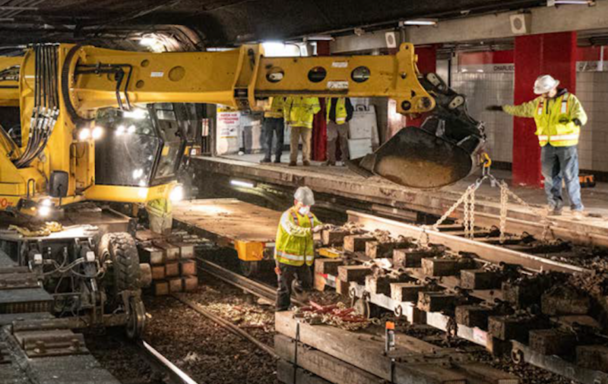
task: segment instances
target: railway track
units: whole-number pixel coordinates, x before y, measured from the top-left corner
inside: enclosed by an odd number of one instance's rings
[[[197,384],[197,383],[168,359],[145,341],[141,340],[137,344],[138,347],[145,359],[151,366],[152,369],[160,374],[164,384]]]

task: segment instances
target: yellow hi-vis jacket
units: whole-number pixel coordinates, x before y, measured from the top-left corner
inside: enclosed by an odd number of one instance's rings
[[[555,147],[560,147],[573,146],[578,144],[580,131],[580,127],[572,121],[577,118],[583,126],[587,121],[587,116],[579,101],[576,96],[566,91],[553,99],[545,100],[541,97],[535,99],[517,106],[507,105],[503,106],[503,110],[507,113],[515,116],[522,117],[534,118],[537,127],[536,134],[538,136],[540,147],[549,144]],[[567,120],[567,123],[561,123],[560,120]]]
[[[166,198],[159,198],[146,203],[146,209],[149,213],[161,218],[162,218],[172,213],[172,204],[170,200]]]
[[[336,124],[341,125],[345,123],[348,115],[346,107],[346,102],[344,97],[338,98],[335,106],[336,110],[335,111],[336,115],[335,118]],[[326,98],[326,121],[329,122],[330,120],[330,114],[332,98]]]
[[[269,101],[269,107],[265,108],[264,113],[264,118],[284,118],[284,112],[283,110],[284,106],[284,97],[272,97]]]
[[[306,262],[307,265],[312,265],[314,258],[314,249],[312,228],[322,224],[314,214],[302,215],[293,207],[283,213],[281,217],[277,232],[275,246],[275,259],[281,263],[294,266],[301,266]]]
[[[294,127],[301,127],[312,128],[313,124],[314,115],[320,111],[320,105],[317,97],[288,97],[285,101],[284,109],[285,119],[286,123]]]

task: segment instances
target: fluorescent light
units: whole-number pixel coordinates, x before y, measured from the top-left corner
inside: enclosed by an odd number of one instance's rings
[[[564,5],[583,5],[592,6],[596,4],[596,0],[548,0],[547,2],[547,6]]]
[[[230,183],[232,185],[247,188],[255,188],[255,184],[251,182],[249,182],[238,180],[231,180]]]
[[[144,37],[140,39],[140,45],[147,46],[151,46],[159,42],[158,41],[156,38],[152,37]]]
[[[415,19],[413,20],[407,20],[400,22],[401,25],[412,26],[433,26],[437,24],[437,20],[429,19]]]

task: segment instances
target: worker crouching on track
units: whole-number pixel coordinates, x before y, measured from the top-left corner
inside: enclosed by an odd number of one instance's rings
[[[549,75],[544,75],[537,78],[534,85],[534,93],[540,96],[533,100],[517,106],[508,105],[502,106],[491,106],[486,109],[493,111],[504,111],[512,116],[534,118],[537,128],[536,133],[542,150],[541,154],[542,174],[544,178],[544,186],[548,204],[547,213],[551,215],[560,215],[563,206],[562,189],[562,178],[565,182],[574,217],[578,219],[582,218],[584,207],[581,200],[577,146],[581,127],[587,123],[587,116],[577,97],[564,89],[557,88],[560,82]]]
[[[294,206],[283,213],[278,227],[275,246],[275,256],[276,266],[275,271],[278,276],[278,287],[276,307],[277,311],[289,310],[292,287],[296,277],[300,281],[302,289],[306,291],[312,289],[312,276],[310,268],[314,260],[314,254],[313,233],[321,229],[322,223],[310,212],[310,208],[315,202],[312,190],[307,187],[299,187],[294,196]]]

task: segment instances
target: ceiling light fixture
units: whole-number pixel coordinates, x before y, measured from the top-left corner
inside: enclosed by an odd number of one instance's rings
[[[400,21],[400,26],[433,26],[437,25],[437,20],[433,19],[413,19],[415,20],[410,20]]]
[[[549,7],[559,5],[583,5],[592,6],[596,5],[596,0],[547,0],[547,6]]]

